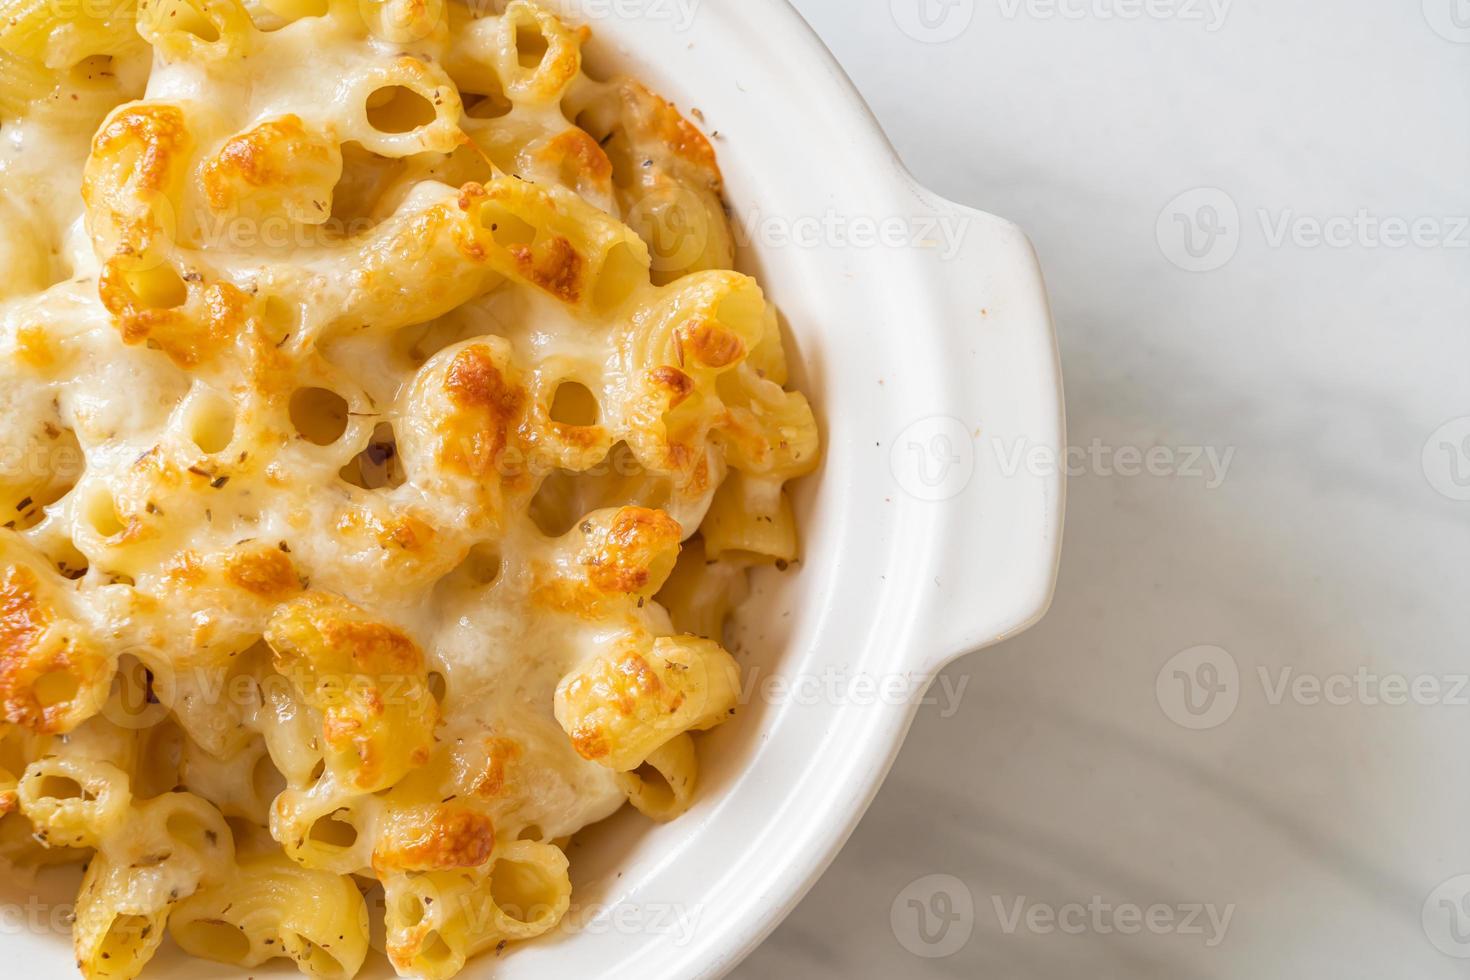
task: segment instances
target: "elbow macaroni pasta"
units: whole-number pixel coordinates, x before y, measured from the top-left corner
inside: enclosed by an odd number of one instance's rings
[[[631,78],[593,79],[581,61],[590,34],[528,0],[121,0],[108,4],[0,1],[0,412],[0,861],[15,869],[85,863],[73,936],[79,970],[93,980],[136,978],[168,936],[187,953],[248,969],[285,957],[311,977],[352,978],[370,957],[369,898],[382,894],[382,951],[401,976],[451,978],[471,957],[556,930],[573,902],[566,839],[629,804],[654,821],[674,820],[697,800],[700,734],[737,711],[741,672],[720,636],[752,565],[795,562],[799,537],[786,486],[819,464],[818,429],[807,399],[789,387],[777,313],[755,280],[738,272],[712,145],[670,104]]]

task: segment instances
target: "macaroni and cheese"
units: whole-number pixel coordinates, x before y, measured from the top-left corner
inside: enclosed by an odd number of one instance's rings
[[[285,956],[311,977],[351,978],[370,955],[370,918],[382,909],[385,955],[401,976],[453,977],[472,956],[554,930],[571,903],[566,839],[629,803],[656,821],[674,819],[696,799],[699,735],[735,715],[741,675],[720,634],[751,565],[794,562],[798,543],[786,486],[818,465],[818,430],[806,398],[789,388],[777,312],[754,280],[737,272],[717,159],[708,139],[670,104],[631,78],[593,79],[581,65],[587,33],[528,0],[465,5],[464,0],[0,0],[0,601],[0,857],[16,873],[57,864],[85,864],[73,933],[79,970],[95,980],[135,978],[168,937],[187,953],[248,968]]]

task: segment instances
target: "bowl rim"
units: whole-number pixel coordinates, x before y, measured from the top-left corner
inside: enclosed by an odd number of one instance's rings
[[[609,977],[637,968],[659,975],[713,978],[725,975],[758,947],[809,892],[848,841],[879,790],[921,705],[917,697],[895,704],[836,706],[828,713],[823,740],[803,746],[806,773],[821,777],[784,790],[781,802],[743,842],[744,858],[730,863],[723,877],[703,883],[708,893],[732,884],[743,868],[760,887],[740,891],[716,925],[682,948],[664,944],[654,951],[647,938],[622,950],[627,957],[598,969]],[[876,208],[910,208],[917,189],[873,113],[828,48],[788,0],[690,0],[721,8],[721,17],[774,48],[776,59],[799,67],[803,101],[819,107],[843,133],[843,151],[857,171],[850,185],[863,195],[858,204]],[[887,517],[892,533],[877,561],[892,570],[937,568],[952,548],[945,535],[955,517],[902,501]],[[861,612],[871,631],[867,649],[916,649],[929,602],[919,578],[910,577],[881,603]],[[919,320],[932,320],[931,332],[909,352],[916,369],[951,386],[958,383],[938,327],[942,314],[937,299],[923,310]],[[899,255],[891,278],[921,291],[942,289],[935,270],[913,255]],[[729,804],[726,798],[699,814],[684,844],[674,849],[655,874],[697,843],[709,848],[708,827]],[[964,649],[925,650],[907,664],[929,678]],[[498,974],[490,959],[467,963],[462,975],[466,980]],[[726,796],[738,796],[750,773],[739,774],[730,782]],[[1051,556],[1053,571],[1058,541],[1036,543]],[[775,747],[762,745],[747,761],[750,767]],[[542,0],[551,6],[576,8],[576,0]],[[845,480],[843,473],[827,473],[818,479]],[[864,462],[871,475],[885,464]],[[1003,233],[1005,223],[998,222],[988,232]],[[934,207],[945,203],[932,197],[923,206]],[[675,84],[672,90],[688,92],[691,86]],[[1040,586],[1050,598],[1050,578]],[[269,967],[251,972],[271,976]],[[757,860],[765,867],[750,871]]]

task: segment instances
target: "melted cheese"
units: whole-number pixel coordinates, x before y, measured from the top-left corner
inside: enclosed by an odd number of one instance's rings
[[[754,281],[735,272],[713,149],[674,108],[632,80],[594,81],[580,67],[586,34],[524,0],[482,16],[438,0],[245,8],[233,0],[149,0],[121,17],[53,24],[59,42],[37,47],[29,13],[0,24],[0,55],[27,60],[24,111],[0,129],[0,393],[0,506],[15,514],[1,531],[0,684],[12,752],[0,816],[69,835],[65,845],[98,849],[79,912],[78,960],[89,977],[136,976],[175,904],[198,892],[179,926],[186,947],[248,966],[286,951],[317,976],[350,975],[355,966],[320,956],[303,926],[273,945],[277,917],[240,922],[249,950],[212,946],[213,898],[239,886],[302,896],[330,891],[331,875],[378,876],[390,892],[389,951],[400,972],[447,977],[478,949],[546,931],[567,906],[566,861],[552,843],[633,803],[665,820],[693,798],[695,755],[687,734],[733,714],[735,664],[716,643],[679,635],[679,627],[715,633],[745,563],[793,558],[795,537],[782,486],[817,465],[816,426],[804,397],[788,390],[775,313]],[[504,905],[492,869],[503,864],[555,914],[450,922],[424,898],[443,888]],[[714,503],[725,562],[708,568],[698,541],[677,571],[675,618],[657,601],[684,541],[697,533]],[[133,870],[181,821],[207,835],[142,877]],[[66,782],[108,788],[108,810],[67,799]],[[669,227],[696,237],[669,245]]]

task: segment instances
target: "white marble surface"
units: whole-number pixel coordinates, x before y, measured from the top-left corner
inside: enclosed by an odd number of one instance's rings
[[[1470,901],[1470,803],[1470,602],[1470,455],[1470,422],[1430,438],[1470,407],[1470,3],[1449,0],[1179,0],[928,0],[953,40],[923,44],[898,29],[889,0],[796,0],[867,97],[916,176],[939,192],[1019,221],[1032,235],[1048,272],[1067,374],[1071,442],[1111,450],[1174,448],[1175,475],[1126,476],[1087,457],[1071,483],[1065,556],[1055,607],[1037,630],[949,668],[967,687],[954,713],[925,708],[882,793],[832,870],[737,977],[958,976],[996,978],[1454,978],[1470,972]],[[1170,659],[1202,644],[1225,690],[1201,718],[1186,714],[1176,670],[1201,681],[1200,662]],[[1220,481],[1190,475],[1188,446],[1231,460]],[[958,918],[941,936],[937,899],[926,875],[945,873]],[[1187,255],[1177,214],[1196,220],[1197,260]],[[924,944],[909,897],[928,904],[931,945]],[[1123,905],[1167,907],[1139,929]],[[1192,925],[1180,928],[1193,903],[1212,908]],[[1419,686],[1405,705],[1393,674]],[[1393,247],[1416,218],[1419,242]],[[1069,931],[1048,929],[1047,911],[1063,916]],[[1206,226],[1226,229],[1207,250]],[[1314,240],[1314,222],[1337,244]]]

